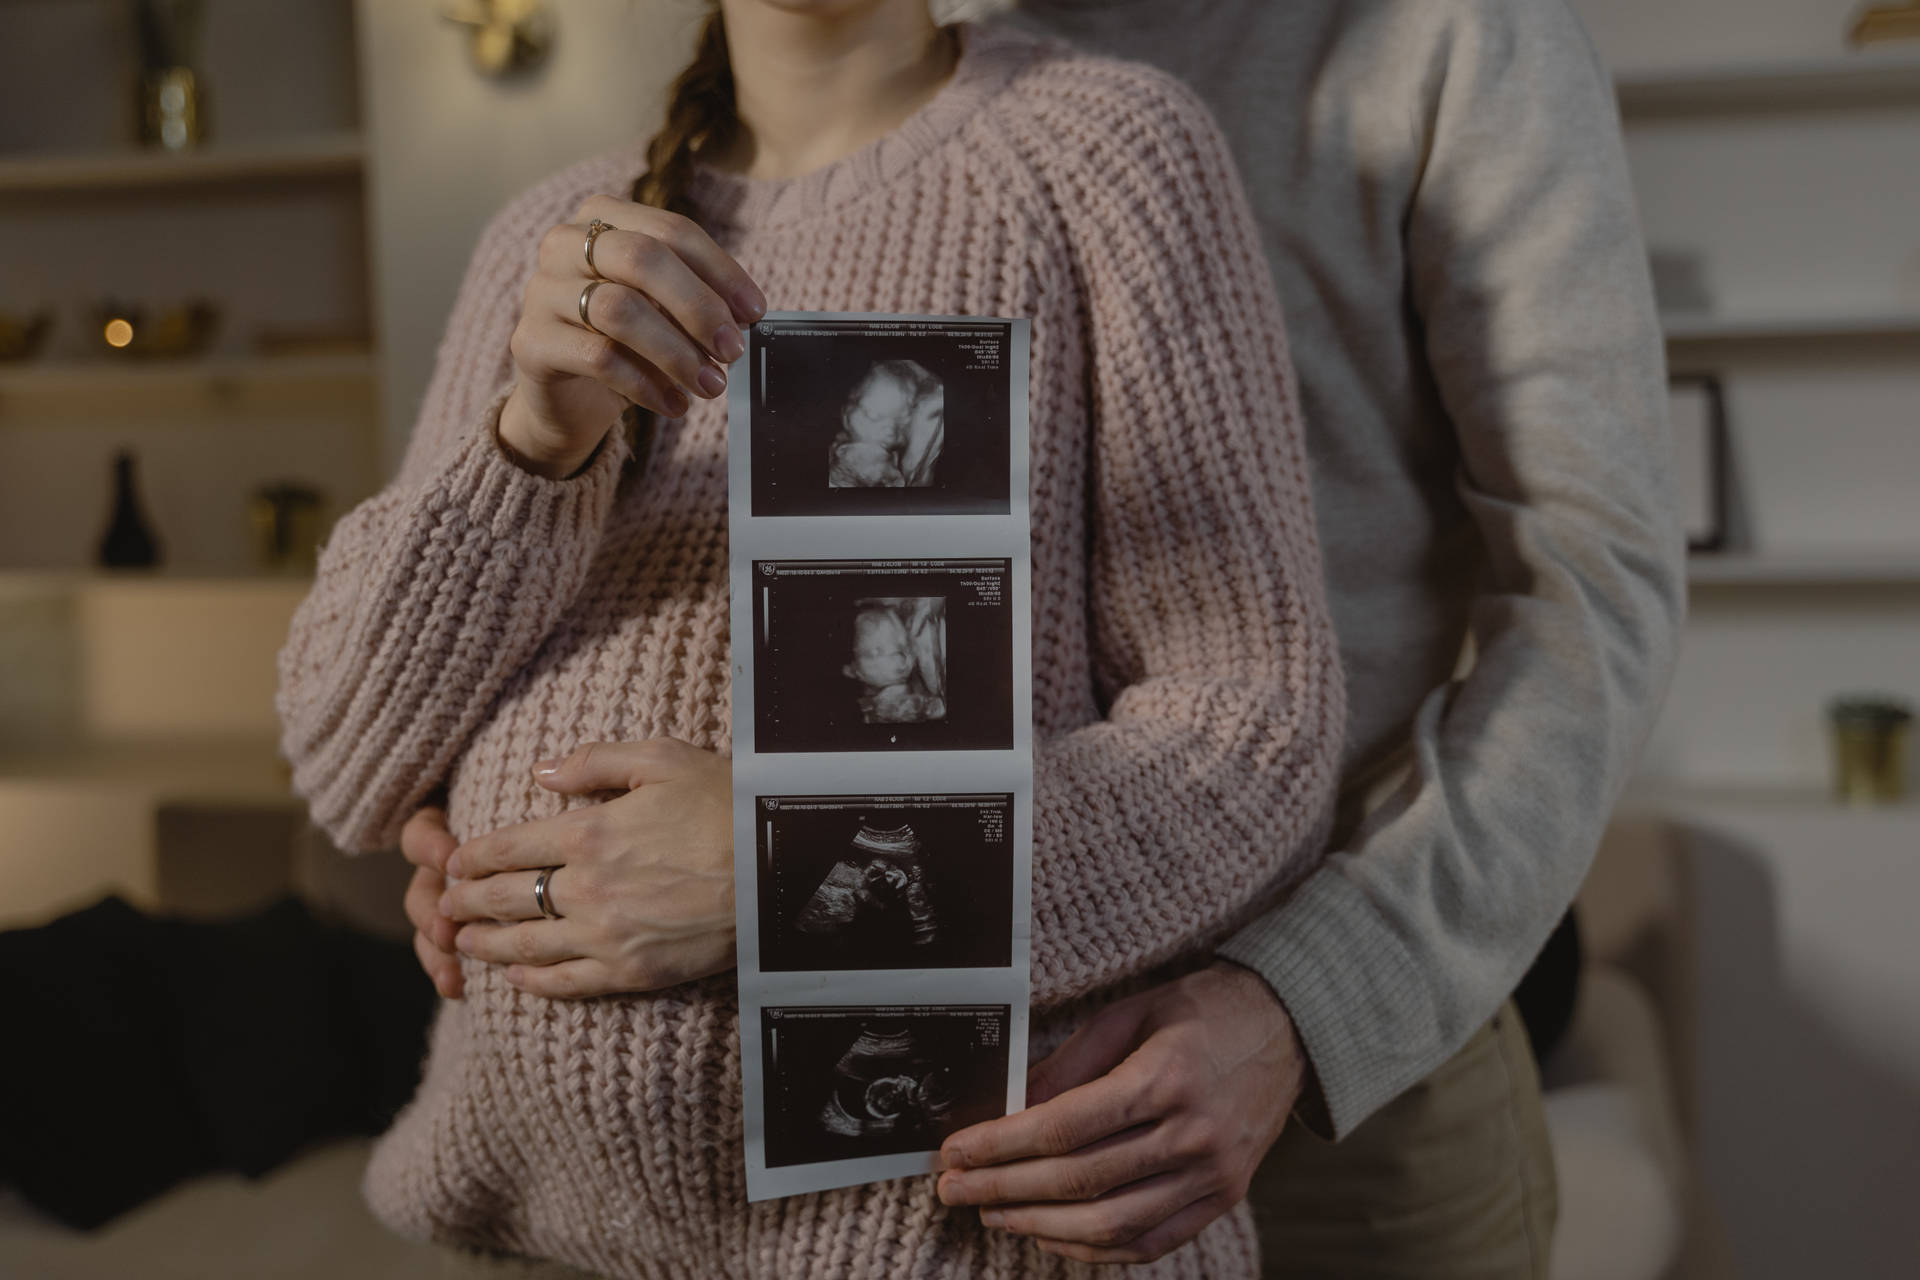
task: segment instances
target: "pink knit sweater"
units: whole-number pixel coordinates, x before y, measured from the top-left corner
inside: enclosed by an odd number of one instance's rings
[[[703,170],[694,191],[709,225],[780,308],[1031,316],[1036,793],[1033,973],[1036,1053],[1056,1044],[1090,1001],[1194,961],[1319,858],[1343,727],[1344,691],[1323,595],[1301,434],[1278,307],[1228,152],[1198,100],[1164,75],[997,28],[969,29],[956,75],[929,104],[886,138],[801,179],[764,183]],[[400,475],[336,524],[280,658],[282,746],[317,823],[346,850],[391,848],[407,816],[442,782],[459,839],[581,805],[535,786],[528,766],[586,741],[673,736],[723,753],[729,750],[725,408],[715,400],[661,426],[644,461],[617,430],[578,477],[553,482],[516,468],[492,434],[512,373],[508,344],[540,234],[596,191],[623,195],[642,160],[640,147],[573,166],[521,195],[487,229],[463,283]],[[364,1188],[375,1213],[401,1234],[549,1257],[618,1277],[1033,1277],[1084,1271],[938,1204],[930,1176],[756,1204],[744,1202],[737,1015],[732,974],[651,994],[566,1002],[519,994],[489,965],[466,961],[466,999],[442,1005],[418,1095],[376,1147]],[[1243,1208],[1139,1276],[1252,1277],[1257,1249]]]

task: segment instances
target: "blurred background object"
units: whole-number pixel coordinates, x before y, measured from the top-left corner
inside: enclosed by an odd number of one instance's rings
[[[684,0],[549,0],[556,37],[506,78],[480,75],[442,0],[209,0],[196,47],[179,60],[218,90],[218,130],[179,154],[141,144],[137,90],[149,58],[127,0],[0,0],[0,926],[34,926],[87,906],[110,891],[140,910],[224,918],[266,910],[289,892],[320,916],[405,940],[397,855],[345,859],[307,824],[278,758],[274,659],[329,523],[394,474],[473,244],[485,224],[522,187],[575,159],[649,137],[700,7]],[[1905,1280],[1920,1254],[1920,808],[1909,753],[1900,798],[1853,807],[1836,800],[1835,700],[1863,688],[1907,706],[1920,696],[1920,45],[1888,36],[1915,5],[1855,8],[1828,0],[1573,0],[1614,74],[1672,366],[1719,402],[1681,480],[1721,549],[1694,557],[1685,653],[1661,723],[1581,900],[1587,982],[1566,1039],[1544,1066],[1564,1191],[1557,1280]],[[396,1240],[368,1218],[357,1197],[365,1144],[322,1146],[258,1180],[210,1173],[81,1236],[0,1205],[0,1274],[421,1275],[443,1259]],[[174,360],[136,361],[102,351],[104,297],[165,307],[198,297],[223,317],[200,351]],[[94,569],[115,458],[138,455],[141,508],[167,567],[133,576]],[[489,23],[523,10],[464,6]]]
[[[470,28],[469,50],[475,66],[486,75],[498,76],[531,68],[544,59],[554,38],[552,16],[544,0],[452,0],[443,12],[448,21]]]
[[[134,11],[141,53],[138,110],[139,138],[143,144],[177,152],[194,148],[207,136],[209,121],[206,84],[193,65],[197,62],[204,12],[203,0],[135,0]]]
[[[1858,45],[1898,41],[1920,41],[1920,3],[1908,3],[1869,6],[1862,11],[1855,22],[1850,33],[1851,42]]]
[[[1835,797],[1847,803],[1870,805],[1898,803],[1907,796],[1908,741],[1913,717],[1911,708],[1895,698],[1856,697],[1836,699],[1828,709],[1834,744]]]
[[[138,494],[134,454],[129,450],[121,450],[113,460],[113,498],[108,527],[100,542],[97,561],[101,567],[112,569],[156,567],[160,560],[159,545],[142,512]]]

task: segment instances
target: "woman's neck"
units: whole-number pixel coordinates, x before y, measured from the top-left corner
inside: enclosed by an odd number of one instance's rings
[[[733,145],[711,159],[719,168],[753,178],[780,179],[796,177],[828,165],[889,133],[938,93],[957,65],[958,42],[933,24],[923,3],[878,2],[860,5],[850,12],[826,16],[783,10],[763,0],[726,0],[724,6],[740,128]]]

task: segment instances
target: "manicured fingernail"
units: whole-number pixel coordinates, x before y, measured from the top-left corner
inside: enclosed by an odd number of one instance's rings
[[[717,331],[714,338],[713,348],[718,356],[727,363],[731,363],[739,358],[745,352],[745,343],[740,331],[732,325],[726,325]]]
[[[443,893],[438,902],[438,912],[443,916],[450,916],[452,902],[450,892]]]
[[[450,856],[446,865],[444,874],[449,877],[457,879],[464,878],[464,862],[461,855],[457,852]]]
[[[537,761],[532,767],[534,774],[541,776],[545,776],[556,772],[564,761],[564,758],[550,758]]]
[[[726,389],[726,377],[721,371],[709,365],[702,368],[696,380],[702,392],[709,397],[716,397]]]
[[[755,286],[748,285],[743,287],[733,295],[732,306],[736,314],[750,321],[757,320],[767,311],[764,297]]]
[[[979,1216],[982,1224],[987,1227],[998,1228],[1004,1226],[1004,1216],[1001,1210],[988,1208],[980,1210]]]

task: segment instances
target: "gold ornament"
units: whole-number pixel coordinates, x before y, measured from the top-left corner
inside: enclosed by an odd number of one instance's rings
[[[485,75],[500,76],[529,69],[545,58],[553,39],[553,19],[544,0],[453,0],[442,12],[446,20],[470,28],[469,52],[477,68]]]

